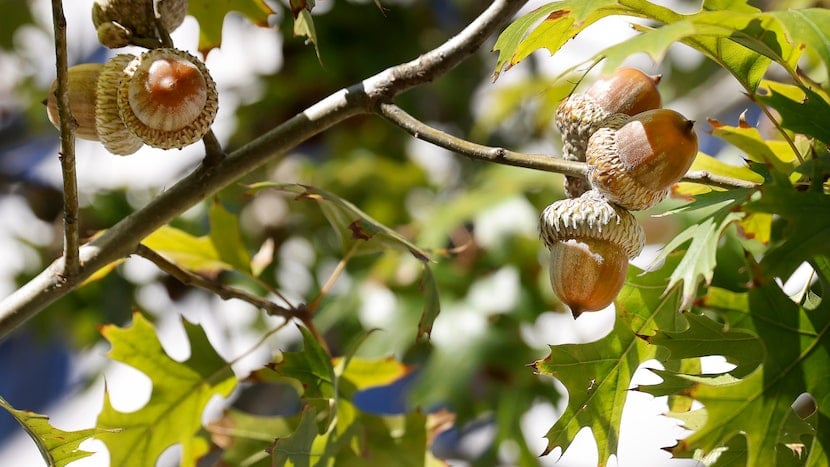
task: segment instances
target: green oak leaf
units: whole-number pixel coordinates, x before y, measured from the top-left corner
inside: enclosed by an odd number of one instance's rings
[[[830,128],[822,122],[830,120],[830,103],[826,94],[818,90],[814,90],[807,87],[779,83],[771,81],[762,81],[755,97],[761,102],[777,110],[781,115],[780,122],[783,127],[791,131],[814,137],[826,144],[830,144]]]
[[[263,27],[268,27],[268,17],[275,12],[264,0],[242,0],[218,2],[214,0],[189,0],[188,5],[188,13],[196,18],[200,27],[199,43],[198,47],[200,52],[205,55],[211,50],[221,46],[222,28],[225,16],[232,11],[239,12],[254,24]]]
[[[108,357],[133,367],[148,376],[154,382],[150,399],[141,409],[128,413],[120,412],[111,405],[109,393],[104,393],[104,406],[97,419],[97,428],[108,431],[96,436],[106,444],[110,454],[111,466],[139,466],[154,465],[162,452],[177,443],[182,445],[181,466],[195,466],[198,459],[209,450],[208,440],[202,432],[202,414],[209,400],[215,396],[228,397],[238,382],[229,364],[216,353],[201,327],[182,320],[190,347],[191,356],[184,362],[175,361],[165,353],[152,325],[140,313],[134,313],[131,327],[123,328],[110,325],[102,327],[102,334],[112,345]]]
[[[715,191],[699,195],[695,201],[673,212],[685,211],[704,207],[708,208],[713,207],[718,208],[716,212],[702,221],[687,228],[665,245],[652,264],[657,264],[682,245],[690,241],[682,259],[672,272],[668,287],[672,287],[682,281],[683,286],[682,299],[682,308],[687,309],[695,299],[700,279],[710,284],[716,264],[716,255],[720,238],[728,226],[745,217],[743,213],[731,211],[733,207],[746,200],[751,193],[751,190],[731,190],[727,192]]]
[[[778,277],[787,278],[803,262],[815,256],[830,256],[830,195],[816,191],[800,191],[794,188],[785,175],[777,172],[772,172],[773,181],[765,184],[760,188],[761,198],[750,202],[746,208],[752,212],[761,212],[778,215],[785,220],[786,224],[780,235],[772,242],[761,263],[762,269]]]
[[[281,360],[270,367],[281,376],[294,379],[301,383],[303,390],[303,397],[315,399],[323,398],[330,399],[335,397],[335,371],[330,357],[307,328],[298,325],[303,337],[303,349],[299,351],[283,352]]]
[[[103,430],[95,428],[75,431],[66,431],[55,428],[50,424],[47,416],[32,412],[16,409],[0,396],[0,406],[8,412],[21,426],[36,444],[44,461],[50,466],[62,467],[72,462],[91,456],[92,452],[82,450],[78,447],[82,442],[104,432]]]
[[[721,293],[716,297],[710,297],[706,304],[714,309],[732,310],[724,316],[730,320],[730,330],[723,333],[723,342],[716,344],[720,352],[747,357],[740,348],[748,343],[742,330],[755,335],[763,347],[761,365],[740,380],[730,375],[713,376],[660,374],[665,380],[651,394],[678,393],[688,395],[703,404],[707,414],[706,423],[672,450],[677,456],[687,456],[699,449],[706,453],[715,452],[740,433],[746,438],[746,465],[763,465],[769,458],[789,462],[791,449],[779,441],[792,441],[783,431],[792,429],[791,404],[805,391],[816,399],[818,421],[812,446],[806,446],[806,465],[819,465],[830,442],[830,426],[825,422],[830,414],[830,381],[825,374],[830,361],[830,304],[822,302],[816,310],[807,310],[793,302],[773,281],[755,286],[747,293]],[[680,334],[667,339],[655,336],[651,342],[658,341],[684,357],[709,355],[714,352],[710,347],[680,340]],[[822,284],[826,289],[829,272],[825,267],[820,273]],[[700,334],[700,329],[690,328],[689,333]]]
[[[420,286],[424,294],[424,305],[418,325],[418,339],[428,339],[432,329],[433,323],[440,313],[441,308],[440,303],[438,286],[434,276],[429,266],[425,263],[423,277]]]
[[[313,406],[305,406],[299,425],[290,435],[276,439],[271,448],[272,466],[287,466],[304,467],[320,465],[319,460],[322,454],[321,449],[314,449],[315,439],[325,441],[327,434],[318,437],[317,422],[316,424],[317,412]]]
[[[670,352],[669,358],[674,360],[698,357],[705,355],[717,355],[724,356],[728,362],[737,366],[728,373],[736,378],[743,378],[752,372],[762,363],[764,356],[764,348],[756,335],[741,329],[731,329],[704,316],[693,314],[687,314],[686,318],[689,323],[689,328],[681,332],[661,331],[650,339],[650,343],[667,348]]]
[[[250,414],[234,409],[227,409],[222,418],[208,424],[207,429],[211,434],[211,441],[222,449],[222,461],[227,465],[250,467],[266,467],[271,465],[270,457],[265,450],[273,444],[275,438],[280,438],[289,436],[297,422],[294,417],[266,416]]]
[[[804,44],[813,49],[824,63],[826,68],[830,71],[830,28],[830,11],[825,8],[810,8],[806,9],[788,9],[784,11],[776,11],[767,13],[779,21],[793,42],[799,44]]]

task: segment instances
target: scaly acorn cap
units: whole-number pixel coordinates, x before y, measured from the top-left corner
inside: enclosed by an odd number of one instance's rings
[[[540,227],[541,237],[550,251],[550,281],[552,289],[558,298],[569,307],[575,319],[584,312],[600,310],[611,304],[623,286],[628,268],[628,259],[637,256],[644,246],[644,231],[629,212],[611,204],[598,192],[591,190],[577,198],[558,201],[547,207],[542,213]]]
[[[171,32],[181,25],[187,12],[187,0],[95,0],[92,10],[93,23],[98,34],[99,42],[110,48],[117,48],[132,44],[142,46],[146,45],[147,40],[158,41],[159,37],[154,16],[158,15],[161,24],[167,32]]]
[[[687,119],[677,112],[669,109],[655,109],[629,117],[619,114],[608,118],[605,127],[598,130],[591,136],[586,153],[589,167],[588,176],[592,186],[599,191],[610,201],[630,210],[641,210],[654,206],[668,196],[672,185],[680,180],[692,164],[698,149],[697,138],[693,128],[694,122]]]
[[[180,148],[198,141],[209,131],[218,110],[218,97],[215,84],[204,64],[196,57],[186,52],[170,48],[161,48],[146,52],[132,60],[124,70],[126,78],[121,81],[117,94],[119,114],[128,129],[148,145],[165,149]]]
[[[632,214],[626,210],[609,202],[602,194],[595,190],[590,190],[579,197],[560,200],[546,207],[541,214],[540,223],[540,237],[548,248],[561,241],[591,239],[616,244],[623,250],[629,259],[636,258],[645,246],[645,232]]]
[[[121,119],[118,109],[117,93],[122,80],[126,77],[124,70],[129,63],[136,57],[130,54],[120,54],[113,57],[104,65],[97,83],[96,121],[99,139],[108,151],[117,155],[129,155],[134,153],[143,146],[143,142],[129,131]]]

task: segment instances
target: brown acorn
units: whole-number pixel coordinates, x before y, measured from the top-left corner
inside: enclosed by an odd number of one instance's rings
[[[641,210],[654,206],[667,196],[672,185],[680,180],[689,169],[698,151],[697,137],[693,128],[694,123],[675,111],[667,109],[655,109],[627,118],[619,116],[609,119],[608,126],[597,130],[590,138],[587,150],[588,175],[591,185],[612,202],[630,210]]]
[[[550,251],[550,280],[553,291],[562,302],[568,305],[575,318],[584,312],[600,310],[611,304],[622,287],[626,276],[629,259],[637,256],[641,252],[645,242],[644,231],[631,213],[610,203],[597,191],[590,190],[579,197],[557,201],[543,211],[540,221],[540,236]]]
[[[145,144],[164,149],[180,148],[198,141],[209,131],[218,110],[218,97],[215,84],[204,64],[197,58],[183,51],[161,47],[147,52],[137,57],[131,54],[121,54],[112,58],[105,64],[87,64],[69,68],[69,86],[70,108],[78,124],[77,135],[82,138],[101,141],[110,153],[120,155],[132,154]],[[53,90],[47,100],[47,112],[51,121],[58,127],[57,106]]]
[[[584,93],[572,95],[561,103],[555,112],[555,123],[563,138],[563,158],[570,160],[586,161],[585,153],[590,136],[598,129],[602,127],[606,119],[615,114],[633,115],[648,110],[660,108],[661,99],[657,86],[660,80],[660,75],[650,76],[635,68],[624,67],[619,69],[609,78],[597,81]],[[565,187],[566,194],[570,197],[576,197],[591,188],[585,180],[573,177],[567,177]]]

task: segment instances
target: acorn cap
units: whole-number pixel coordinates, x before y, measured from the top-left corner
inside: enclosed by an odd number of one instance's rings
[[[149,145],[165,149],[180,148],[198,141],[209,131],[218,110],[218,97],[215,84],[204,64],[196,57],[186,52],[169,48],[161,48],[146,52],[132,60],[125,69],[126,78],[121,81],[118,91],[118,106],[120,116],[129,130]]]
[[[693,130],[693,122],[673,110],[658,109],[644,112],[628,118],[620,114],[607,119],[608,126],[598,130],[591,136],[586,153],[589,166],[588,177],[593,187],[598,190],[610,201],[630,210],[641,210],[654,206],[668,196],[672,185],[681,179],[691,165],[697,152],[697,138]]]
[[[577,198],[560,200],[546,207],[540,217],[540,236],[549,249],[557,243],[572,240],[594,240],[608,242],[619,246],[630,259],[640,254],[645,244],[645,232],[632,214],[626,210],[610,203],[597,190],[590,190]]]
[[[171,32],[181,25],[187,12],[187,0],[95,0],[92,10],[92,19],[101,43],[110,48],[119,48],[130,44],[137,45],[145,45],[147,39],[155,41],[159,40],[154,15],[158,15],[164,28],[167,32]]]
[[[129,54],[119,54],[109,60],[102,69],[97,85],[97,99],[95,115],[98,134],[101,142],[109,152],[118,155],[127,155],[135,153],[144,144],[138,137],[129,132],[119,115],[117,99],[117,92],[122,81],[125,77],[124,69],[136,56]]]

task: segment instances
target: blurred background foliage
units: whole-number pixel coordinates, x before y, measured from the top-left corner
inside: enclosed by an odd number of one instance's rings
[[[368,253],[351,259],[344,276],[323,303],[315,319],[335,355],[364,332],[384,322],[382,331],[371,333],[358,353],[367,357],[395,356],[418,371],[404,382],[411,404],[429,408],[445,406],[457,413],[459,428],[469,421],[485,419],[495,424],[497,440],[473,455],[482,466],[498,462],[500,441],[509,440],[529,463],[539,454],[528,449],[519,422],[533,403],[558,403],[560,396],[550,380],[536,377],[526,365],[545,356],[549,350],[527,336],[542,314],[567,312],[549,290],[543,249],[537,239],[535,218],[544,206],[562,197],[560,175],[469,161],[413,141],[409,135],[376,116],[349,119],[297,148],[285,160],[265,166],[217,196],[224,207],[239,217],[250,254],[273,241],[273,260],[260,277],[299,303],[313,298],[344,253],[330,224],[316,205],[266,191],[250,196],[243,184],[268,180],[316,185],[352,202],[365,212],[434,254],[431,266],[440,294],[442,317],[455,328],[432,343],[418,342],[416,331],[424,300],[420,265],[407,254],[392,251]],[[273,4],[282,41],[254,46],[281,48],[282,66],[277,72],[259,77],[260,96],[235,110],[235,129],[224,145],[227,151],[237,148],[331,93],[434,47],[475,18],[485,2],[467,0],[384,1],[380,10],[372,2],[336,1],[315,17],[320,56],[300,38],[292,37],[292,19],[284,6]],[[558,154],[560,142],[550,124],[555,104],[573,89],[575,78],[553,82],[545,66],[550,56],[538,53],[491,85],[495,55],[484,49],[441,78],[401,95],[396,103],[423,121],[479,143],[532,152]],[[60,188],[35,177],[30,169],[57,154],[58,138],[41,105],[47,89],[30,57],[16,55],[16,45],[26,37],[24,29],[52,27],[30,1],[0,0],[0,66],[20,65],[15,82],[0,82],[0,113],[0,196],[24,199],[33,215],[61,231]],[[55,393],[32,402],[21,395],[28,378],[62,388],[67,375],[17,359],[13,340],[25,336],[45,346],[60,342],[72,352],[90,348],[101,339],[96,326],[128,322],[142,286],[125,274],[111,274],[56,302],[12,339],[0,343],[1,361],[26,367],[3,367],[0,391],[15,406],[38,411]],[[716,65],[677,48],[657,68],[650,61],[636,63],[664,74],[660,89],[666,102],[694,100],[690,117],[702,122],[708,116],[733,122],[751,103],[735,91],[702,99],[705,93],[729,80]],[[126,187],[95,193],[81,211],[82,232],[87,235],[110,226],[136,209],[136,193]],[[16,238],[20,245],[27,245],[35,257],[12,278],[20,285],[61,253],[59,242],[43,245]],[[687,214],[655,219],[644,214],[651,244],[660,243],[695,220]],[[272,406],[286,397],[256,398],[257,385],[250,386],[235,403],[255,413],[273,414],[286,408]],[[203,293],[160,274],[153,277],[174,304]],[[174,226],[201,236],[209,231],[205,213],[204,207],[175,221]],[[391,316],[368,319],[377,297],[391,297],[381,310]],[[714,153],[717,146],[699,125],[702,150]],[[740,276],[716,285],[729,289],[747,278]],[[104,51],[94,49],[86,59],[105,59]],[[735,256],[737,249],[722,248],[718,254]],[[222,303],[213,302],[211,313],[222,313]],[[250,326],[264,330],[267,324],[261,319]],[[223,280],[245,282],[229,273]],[[17,220],[0,218],[0,227]],[[690,9],[699,2],[678,2]],[[718,270],[718,281],[731,273]]]

